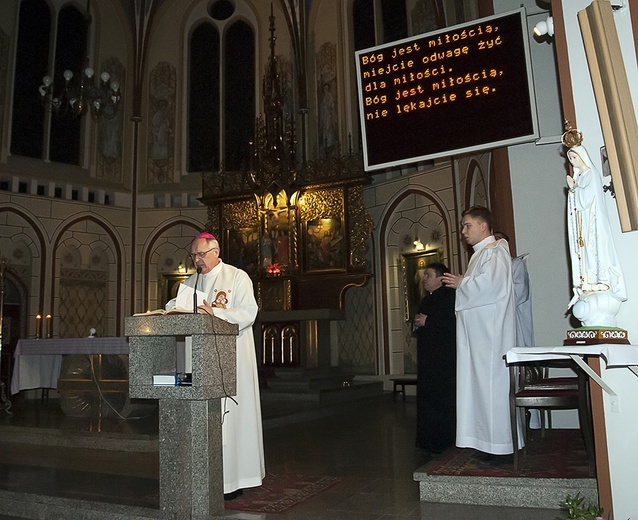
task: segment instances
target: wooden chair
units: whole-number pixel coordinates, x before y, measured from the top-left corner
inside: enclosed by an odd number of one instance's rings
[[[529,409],[535,408],[541,410],[541,437],[545,437],[545,423],[544,418],[545,412],[557,409],[577,409],[581,429],[589,462],[590,474],[595,474],[595,463],[593,431],[589,393],[589,384],[587,375],[572,361],[510,364],[510,415],[514,453],[514,468],[518,470],[519,462],[519,451],[517,430],[518,426],[517,415],[518,409],[522,409],[525,417],[524,435],[526,442],[528,438],[529,422],[527,417]],[[575,372],[575,376],[561,377],[548,377],[548,368],[570,368]]]

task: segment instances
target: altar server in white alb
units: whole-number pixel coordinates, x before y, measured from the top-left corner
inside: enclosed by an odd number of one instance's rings
[[[220,251],[218,242],[212,234],[203,232],[196,236],[191,245],[191,256],[197,268],[202,268],[196,288],[208,296],[198,304],[198,312],[210,314],[239,326],[239,334],[237,338],[236,383],[236,397],[222,399],[223,422],[222,427],[224,491],[226,500],[238,497],[242,489],[260,486],[265,475],[265,467],[261,411],[254,339],[252,327],[258,311],[251,280],[245,271],[224,263],[219,257]],[[197,275],[193,274],[183,283],[190,287],[195,287]],[[167,310],[175,307],[175,300],[171,300],[166,306]]]
[[[457,337],[457,429],[456,446],[472,448],[489,455],[480,459],[485,463],[498,464],[510,461],[513,448],[509,415],[509,371],[502,356],[516,345],[516,314],[511,258],[507,241],[495,239],[492,233],[492,217],[489,209],[479,206],[475,206],[463,212],[461,235],[474,250],[465,275],[446,274],[443,278],[445,284],[456,289]],[[519,446],[523,446],[524,442],[519,431]]]

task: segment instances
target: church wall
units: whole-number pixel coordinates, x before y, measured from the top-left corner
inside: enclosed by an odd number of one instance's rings
[[[105,290],[107,314],[105,324],[95,328],[103,329],[106,335],[122,334],[122,319],[130,314],[131,304],[135,311],[147,310],[143,302],[142,279],[148,280],[150,308],[161,307],[166,303],[158,299],[158,273],[176,273],[180,261],[192,272],[188,257],[188,248],[195,233],[203,228],[207,216],[205,208],[176,208],[144,209],[139,211],[137,236],[138,265],[136,272],[135,302],[131,302],[133,294],[130,283],[130,209],[104,206],[0,191],[0,203],[3,209],[0,216],[2,254],[10,257],[16,242],[28,245],[29,261],[19,260],[14,267],[25,275],[23,281],[30,290],[27,321],[31,337],[35,334],[35,315],[42,312],[49,313],[54,293],[54,318],[58,318],[60,303],[60,268],[104,270],[109,275]],[[62,251],[75,249],[81,252],[77,261],[65,263]],[[42,251],[31,222],[36,222],[37,230],[43,235],[44,247]],[[108,262],[103,268],[91,255],[96,252]],[[157,254],[158,249],[166,249],[165,242],[171,242],[170,253]],[[115,256],[112,235],[120,248],[120,256]],[[152,265],[142,265],[145,258],[152,259]],[[39,264],[43,254],[47,261],[44,267]],[[143,255],[150,242],[153,250]],[[53,258],[56,258],[56,273],[53,272]],[[118,293],[122,300],[114,301]],[[45,291],[40,293],[40,283]],[[30,220],[26,221],[21,215],[25,215]],[[158,268],[158,257],[162,263]]]
[[[116,1],[93,3],[96,13],[91,24],[97,44],[91,51],[91,65],[98,75],[105,70],[120,83],[120,90],[123,94],[120,103],[126,108],[110,119],[103,119],[99,122],[87,125],[89,146],[85,148],[83,163],[87,166],[91,177],[120,184],[126,188],[130,187],[131,171],[123,158],[131,156],[133,146],[132,139],[133,127],[126,114],[131,114],[132,100],[128,86],[132,85],[134,75],[133,60],[134,52],[132,45],[133,38],[130,25],[126,20],[120,4]]]
[[[139,182],[142,190],[152,189],[154,185],[180,182],[180,173],[185,163],[185,147],[176,146],[177,139],[181,136],[187,126],[186,115],[187,106],[185,99],[187,90],[186,81],[181,81],[185,74],[187,61],[184,60],[188,38],[183,36],[183,31],[191,28],[184,25],[186,16],[196,11],[195,19],[207,16],[201,2],[184,10],[184,4],[179,5],[175,2],[165,2],[156,13],[149,36],[149,45],[144,74],[146,78],[142,95],[142,122],[140,126],[140,142]],[[162,154],[163,159],[155,165],[153,136],[154,126],[160,119],[165,127],[166,150]],[[165,108],[161,107],[159,103],[165,103]]]
[[[35,314],[53,315],[53,334],[57,336],[62,331],[67,337],[78,337],[94,325],[104,335],[117,335],[122,324],[124,306],[126,299],[123,271],[126,238],[128,234],[128,210],[112,207],[106,208],[79,202],[72,202],[46,197],[0,192],[4,218],[2,222],[2,254],[8,257],[8,268],[23,273],[25,286],[29,288],[29,301],[22,318],[26,321],[30,337],[35,336]],[[88,300],[73,303],[61,295],[67,294],[69,298],[79,297],[80,292],[87,298],[91,298],[89,287],[97,287],[102,295],[101,301],[87,305]],[[10,253],[21,243],[29,246],[23,253],[30,260],[17,259]],[[59,323],[61,308],[66,308],[66,319],[77,324],[70,328]],[[75,285],[77,291],[63,291],[64,284],[68,287]],[[102,318],[102,323],[94,323],[98,318]],[[77,320],[84,320],[82,326]]]
[[[571,295],[568,251],[566,243],[566,188],[567,162],[560,139],[563,130],[560,110],[556,110],[558,90],[545,90],[539,95],[539,83],[552,83],[556,73],[554,55],[530,36],[542,138],[538,143],[514,146],[509,149],[517,244],[519,253],[530,253],[529,266],[534,302],[536,344],[543,345],[560,344],[564,338],[565,330],[573,326],[564,315]],[[584,133],[584,144],[600,170],[600,148],[604,143],[577,17],[577,12],[585,8],[590,2],[582,1],[571,5],[565,15],[570,57],[573,93],[579,130]],[[630,330],[630,339],[638,333],[633,333],[636,304],[632,302],[632,287],[638,287],[638,276],[630,260],[638,249],[638,239],[635,231],[621,233],[616,205],[610,197],[605,199],[617,250],[620,255],[629,295],[628,301],[622,305],[618,317],[619,326]],[[628,13],[626,9],[614,15],[620,34],[622,50],[631,55],[624,60],[629,79],[629,84],[636,90],[638,76]],[[518,7],[518,3],[504,1],[500,3],[500,12]],[[544,15],[532,16],[530,24],[538,18],[549,15],[551,11],[545,11]]]
[[[560,345],[565,337],[566,330],[573,327],[565,314],[571,295],[571,278],[569,272],[569,255],[566,245],[566,170],[559,143],[544,145],[521,145],[510,153],[510,166],[512,173],[512,190],[518,255],[528,253],[527,261],[532,297],[535,339],[537,345]]]
[[[185,11],[183,2],[179,0],[169,0],[163,4],[155,15],[146,65],[146,74],[150,77],[143,95],[145,110],[141,127],[140,140],[142,183],[142,190],[153,191],[159,183],[182,184],[192,190],[201,185],[200,175],[187,175],[186,170],[188,144],[187,137],[189,40],[192,30],[203,21],[212,20],[207,12],[210,2],[204,1],[193,2]],[[263,110],[261,86],[261,79],[266,69],[270,54],[269,27],[270,2],[236,2],[236,14],[253,28],[256,40],[256,80],[255,84],[256,114],[261,114]],[[169,171],[159,176],[149,172],[152,168],[152,126],[158,98],[169,98],[169,124],[171,128],[170,145],[174,152]],[[284,16],[275,3],[276,32],[276,53],[285,57],[289,63],[293,61],[289,35]],[[160,72],[162,68],[170,70],[170,74]]]
[[[406,315],[403,271],[401,261],[402,255],[416,252],[414,241],[418,238],[424,245],[425,250],[439,249],[442,255],[441,261],[449,265],[456,260],[459,246],[452,241],[456,228],[455,203],[452,189],[453,175],[451,162],[444,162],[429,170],[422,170],[408,177],[376,181],[364,192],[364,203],[374,222],[373,241],[379,245],[374,258],[375,264],[374,275],[377,323],[379,374],[416,373],[416,340],[411,333],[411,317]]]
[[[349,60],[351,55],[340,33],[338,23],[324,23],[330,19],[338,19],[339,3],[335,0],[322,0],[313,4],[309,18],[309,56],[312,56],[312,65],[309,69],[311,73],[308,78],[308,92],[310,113],[315,115],[310,117],[309,134],[310,142],[318,143],[308,151],[311,157],[322,157],[334,153],[337,142],[345,152],[347,148],[346,136],[343,127],[344,118],[342,114],[345,109],[344,102],[346,95],[346,76],[352,64]]]

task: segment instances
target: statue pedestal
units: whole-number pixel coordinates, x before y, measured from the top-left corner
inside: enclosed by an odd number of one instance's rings
[[[137,316],[125,319],[125,333],[129,338],[129,392],[131,397],[159,399],[160,471],[160,519],[206,519],[224,510],[223,487],[221,397],[236,395],[236,340],[238,326],[208,315],[196,314]],[[192,386],[153,386],[153,375],[176,375],[177,337],[192,336]]]
[[[607,344],[630,344],[627,331],[619,328],[606,328],[584,327],[582,328],[569,330],[566,338],[563,343],[565,346],[578,345]]]

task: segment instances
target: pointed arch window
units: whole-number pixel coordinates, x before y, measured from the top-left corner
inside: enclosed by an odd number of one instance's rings
[[[212,122],[219,121],[220,112],[219,93],[220,73],[219,69],[220,53],[219,33],[213,25],[204,22],[192,32],[190,46],[189,119],[188,126],[189,160],[188,171],[195,171],[215,170],[219,169],[219,138],[220,132],[219,125]]]
[[[213,21],[201,24],[192,31],[189,44],[188,150],[189,154],[187,170],[191,172],[224,170],[235,171],[248,167],[251,151],[250,144],[253,139],[256,113],[255,108],[255,36],[253,28],[242,19],[233,20],[234,14],[225,9],[217,12],[216,7],[227,6],[228,2],[222,1],[213,4],[210,12]]]
[[[16,55],[15,76],[13,90],[12,123],[11,144],[10,150],[12,154],[43,159],[44,131],[44,120],[45,112],[42,106],[36,89],[48,71],[48,60],[50,44],[51,18],[51,12],[45,0],[25,0],[20,5]]]
[[[354,0],[352,7],[352,16],[354,32],[354,41],[355,51],[392,41],[408,37],[406,1],[392,0]]]
[[[55,83],[61,84],[64,70],[80,71],[83,67],[87,40],[87,28],[83,14],[73,5],[60,6],[61,2],[53,2],[53,13],[45,0],[23,0],[20,5],[12,112],[11,154],[71,164],[80,164],[81,150],[81,120],[58,119],[50,116],[42,107],[37,89],[45,75],[52,73]],[[50,59],[52,45],[55,50],[52,63]]]

